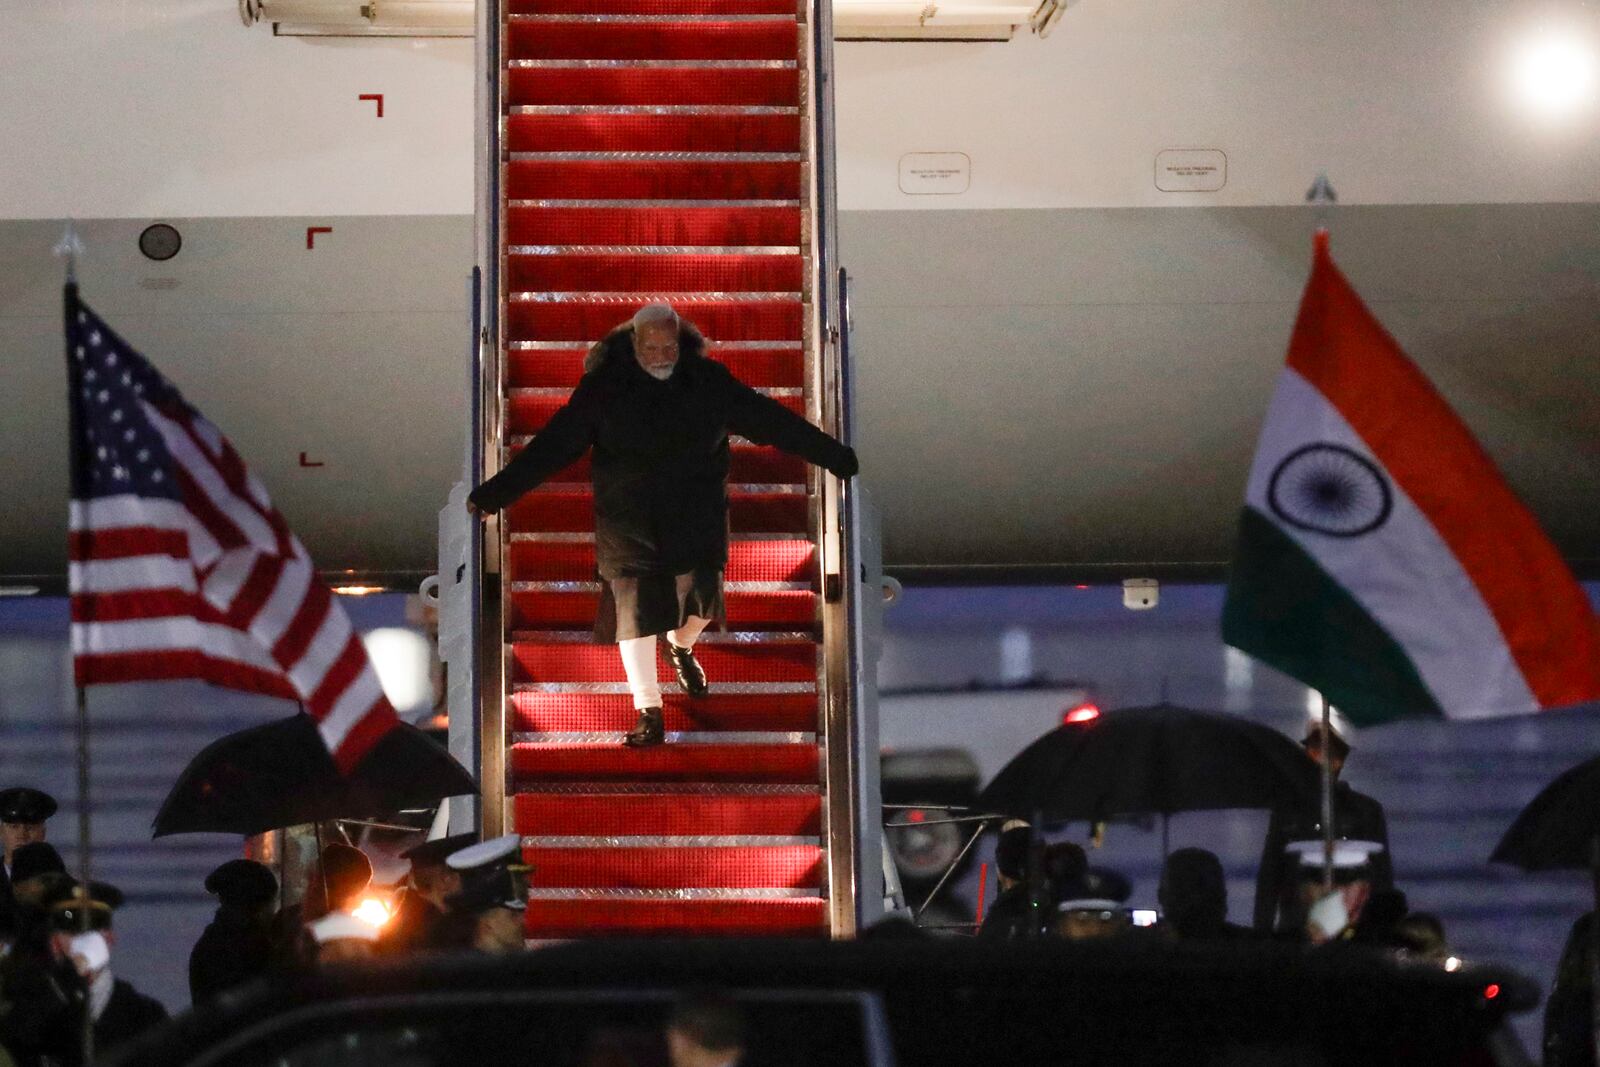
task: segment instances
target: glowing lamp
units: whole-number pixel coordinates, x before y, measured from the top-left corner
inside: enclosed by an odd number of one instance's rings
[[[1497,998],[1501,992],[1501,988],[1499,984],[1488,984],[1484,990],[1483,995],[1486,1000],[1491,1000]]]
[[[379,899],[372,897],[362,898],[358,905],[352,910],[352,915],[356,918],[375,927],[383,927],[392,917],[388,907]]]
[[[1091,703],[1084,703],[1068,710],[1063,714],[1062,721],[1064,725],[1075,725],[1087,723],[1096,720],[1101,714],[1101,710],[1095,705]]]

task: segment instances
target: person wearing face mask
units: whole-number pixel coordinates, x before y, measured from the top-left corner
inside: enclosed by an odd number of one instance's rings
[[[92,1015],[93,1052],[97,1058],[169,1018],[163,1006],[113,974],[110,955],[115,943],[112,914],[123,902],[123,894],[112,885],[91,881],[87,893],[81,892],[77,881],[59,878],[37,904],[44,924],[44,944],[21,1010],[28,1024],[16,1033],[13,1049],[23,1059],[67,1065],[82,1063],[82,1013],[86,1007]]]
[[[656,674],[657,640],[664,635],[680,686],[692,699],[708,692],[708,681],[692,651],[696,639],[709,623],[723,615],[722,575],[728,556],[728,476],[731,433],[792,453],[845,479],[859,470],[855,452],[776,401],[737,381],[723,365],[707,357],[702,334],[666,304],[649,304],[589,350],[582,379],[565,405],[506,467],[472,491],[467,505],[479,516],[500,511],[592,449],[596,559],[602,590],[594,639],[618,643],[638,719],[626,743],[634,747],[658,746],[664,739],[661,694]]]

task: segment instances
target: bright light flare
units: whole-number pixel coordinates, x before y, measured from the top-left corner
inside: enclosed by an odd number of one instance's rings
[[[1523,40],[1513,54],[1510,73],[1512,89],[1517,99],[1531,115],[1547,121],[1567,118],[1592,103],[1600,86],[1600,63],[1593,43],[1575,32],[1546,28]]]
[[[1063,714],[1062,721],[1064,725],[1074,725],[1086,723],[1096,720],[1101,714],[1101,709],[1093,703],[1084,703],[1068,710]]]
[[[1446,958],[1443,964],[1444,968],[1447,972],[1454,972],[1459,970],[1462,965],[1462,959],[1452,956]]]
[[[351,913],[355,918],[372,926],[380,928],[386,924],[392,916],[388,907],[379,899],[372,897],[368,897],[361,900]]]
[[[385,588],[381,586],[360,584],[343,584],[331,587],[331,591],[337,595],[350,596],[368,596],[384,592]]]

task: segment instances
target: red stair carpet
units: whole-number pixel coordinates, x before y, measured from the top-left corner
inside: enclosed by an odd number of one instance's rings
[[[620,746],[634,716],[615,647],[591,645],[588,633],[598,597],[587,459],[509,509],[507,566],[508,794],[533,877],[525,930],[530,939],[636,935],[827,935],[818,697],[818,586],[810,480],[803,462],[736,439],[730,480],[732,541],[726,588],[729,631],[708,631],[696,648],[714,691],[691,706],[675,684],[664,684],[667,744],[641,753]],[[807,410],[803,323],[807,301],[801,55],[804,27],[791,0],[512,0],[503,33],[504,79],[505,452],[508,457],[545,423],[577,382],[585,349],[650,299],[667,299],[706,333],[712,354],[743,380],[801,413]]]

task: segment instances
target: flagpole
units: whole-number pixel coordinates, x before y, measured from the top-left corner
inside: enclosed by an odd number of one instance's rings
[[[1319,691],[1321,722],[1321,752],[1320,767],[1321,820],[1323,831],[1323,893],[1332,893],[1334,886],[1333,865],[1334,833],[1331,709],[1325,694]]]
[[[86,691],[74,666],[75,705],[77,818],[79,873],[78,900],[78,932],[80,936],[90,931],[92,821],[90,731]],[[70,219],[61,240],[53,251],[65,259],[65,281],[63,293],[64,325],[69,365],[68,386],[69,433],[69,501],[73,498],[82,463],[80,436],[76,418],[78,398],[73,392],[70,368],[73,319],[77,309],[77,257],[85,248]],[[90,983],[85,977],[80,1038],[83,1063],[92,1062],[94,1053],[93,1010]],[[86,529],[84,537],[92,537],[92,532]]]

